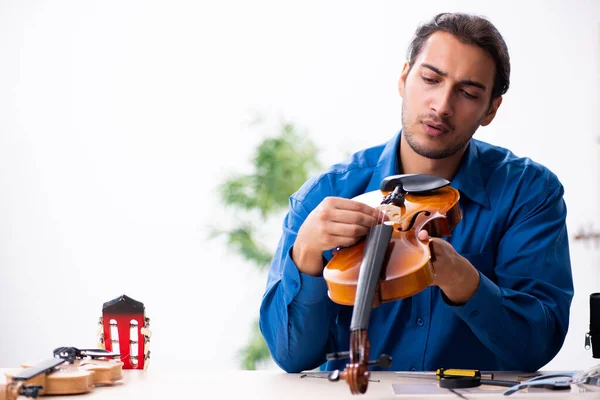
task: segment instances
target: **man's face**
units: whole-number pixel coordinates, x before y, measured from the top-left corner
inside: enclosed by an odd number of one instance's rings
[[[491,92],[495,75],[495,64],[492,58],[482,49],[474,45],[464,44],[451,34],[444,32],[436,32],[427,39],[412,66],[405,64],[399,83],[399,93],[403,97],[402,110],[403,135],[410,146],[417,154],[432,159],[439,159],[451,156],[464,149],[479,126],[490,124],[501,102],[501,98],[494,99],[490,105]]]

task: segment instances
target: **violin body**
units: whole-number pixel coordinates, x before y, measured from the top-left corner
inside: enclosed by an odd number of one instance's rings
[[[74,361],[74,363],[69,366],[73,370],[77,369],[83,372],[89,371],[92,373],[91,377],[93,386],[106,385],[111,385],[117,381],[122,379],[122,368],[123,364],[120,360],[98,359],[79,359]],[[30,368],[36,365],[38,363],[25,363],[21,365],[24,368]]]
[[[94,372],[76,367],[77,366],[64,365],[47,374],[40,374],[21,383],[25,385],[38,385],[42,387],[39,391],[39,395],[56,395],[79,394],[90,392],[94,387]],[[17,374],[23,370],[18,369],[17,370],[5,372],[6,379],[9,387],[13,380],[12,378]],[[7,399],[13,398],[8,394]],[[10,393],[13,395],[16,393]]]
[[[373,308],[382,303],[412,296],[423,290],[431,284],[435,273],[429,243],[421,241],[418,237],[419,230],[426,229],[431,237],[449,236],[452,230],[462,217],[459,205],[459,192],[450,186],[446,186],[427,193],[413,194],[407,193],[401,206],[393,204],[374,204],[390,194],[386,192],[370,192],[353,199],[379,209],[385,216],[384,224],[393,226],[392,236],[387,247],[383,271],[377,286],[373,302]],[[354,305],[360,269],[365,251],[365,241],[363,240],[350,247],[337,249],[323,271],[323,275],[328,285],[328,294],[334,302],[344,305]]]
[[[349,358],[344,371],[334,370],[329,376],[330,381],[346,380],[352,394],[363,394],[367,391],[371,365],[387,369],[391,364],[391,357],[383,354],[374,360],[370,360],[370,342],[367,330],[372,308],[384,302],[398,300],[418,293],[432,284],[435,274],[435,253],[430,240],[423,241],[418,238],[419,231],[426,229],[430,237],[449,236],[452,229],[463,218],[459,205],[459,191],[449,186],[450,182],[436,176],[420,174],[406,174],[386,177],[380,184],[380,192],[370,192],[354,198],[380,210],[381,218],[377,224],[370,228],[367,236],[353,246],[337,249],[322,272],[328,286],[328,296],[338,304],[354,306],[350,323],[350,342],[348,351],[337,351],[326,356],[329,360]]]
[[[54,350],[54,357],[35,363],[23,363],[20,369],[15,369],[5,372],[6,384],[0,384],[0,400],[16,400],[19,396],[36,398],[41,395],[60,395],[83,394],[91,391],[98,386],[111,385],[122,378],[122,361],[110,358],[119,356],[119,354],[101,350],[81,350],[74,347],[60,347]]]
[[[104,385],[111,385],[123,378],[122,371],[124,363],[119,360],[107,360],[85,359],[76,361],[76,365],[82,369],[92,371],[93,373],[93,381],[95,386]]]

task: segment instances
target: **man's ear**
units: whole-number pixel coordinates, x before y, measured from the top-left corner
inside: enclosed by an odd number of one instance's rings
[[[500,96],[492,100],[490,107],[483,119],[481,126],[486,126],[490,124],[494,118],[502,102],[502,97]]]
[[[407,62],[405,62],[399,79],[398,82],[398,92],[402,98],[404,94],[404,90],[408,73],[410,69],[410,64]]]

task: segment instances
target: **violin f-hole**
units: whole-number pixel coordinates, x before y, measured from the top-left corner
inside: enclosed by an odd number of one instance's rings
[[[409,226],[405,229],[401,228],[403,227],[398,227],[397,230],[401,232],[407,232],[412,230],[413,229],[418,217],[422,214],[426,216],[430,216],[431,214],[429,211],[423,210],[414,214],[410,221]]]

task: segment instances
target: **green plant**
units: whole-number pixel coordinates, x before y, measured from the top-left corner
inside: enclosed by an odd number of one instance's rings
[[[218,188],[219,197],[225,207],[235,212],[237,226],[229,230],[220,230],[212,233],[225,236],[227,245],[236,253],[263,272],[270,264],[276,243],[264,243],[264,233],[260,230],[268,226],[268,221],[279,216],[288,207],[289,197],[309,178],[311,173],[321,167],[317,158],[318,152],[316,146],[307,136],[300,133],[294,124],[284,122],[279,125],[276,135],[267,137],[258,145],[252,158],[250,174],[235,174],[224,181]],[[248,343],[240,350],[241,365],[242,369],[257,369],[257,365],[270,358],[270,354],[259,328],[256,318]]]

